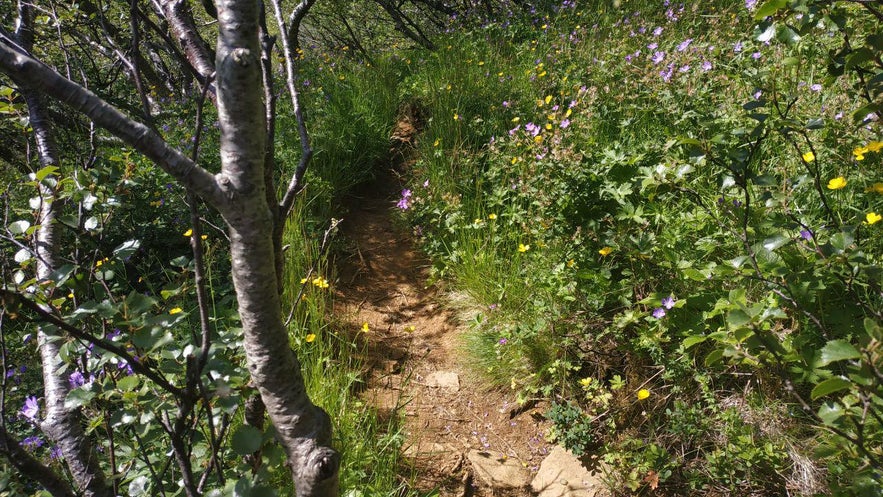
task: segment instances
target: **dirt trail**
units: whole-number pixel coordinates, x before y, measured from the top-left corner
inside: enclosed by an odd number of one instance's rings
[[[440,496],[530,496],[522,481],[508,489],[505,481],[488,487],[486,473],[475,460],[484,456],[494,466],[508,461],[507,467],[520,466],[521,475],[530,478],[550,448],[543,438],[546,425],[538,408],[520,411],[511,392],[490,389],[469,369],[460,338],[465,329],[454,314],[442,305],[442,297],[436,290],[426,287],[426,260],[414,249],[411,238],[392,224],[392,213],[395,203],[390,194],[375,189],[354,201],[342,226],[350,256],[339,264],[340,271],[334,313],[358,331],[367,322],[369,380],[363,398],[377,407],[382,413],[403,415],[406,438],[404,455],[414,466],[417,488],[423,492],[438,488]]]

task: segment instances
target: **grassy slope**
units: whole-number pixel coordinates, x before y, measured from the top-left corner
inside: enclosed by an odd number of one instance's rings
[[[861,460],[848,451],[829,451],[825,464],[807,462],[829,440],[819,436],[811,416],[797,415],[793,398],[782,395],[783,384],[795,381],[803,398],[825,373],[805,359],[832,337],[852,337],[880,299],[871,292],[850,293],[824,247],[838,245],[838,233],[853,233],[881,202],[873,193],[874,169],[855,159],[851,150],[875,139],[876,125],[858,127],[842,117],[861,105],[845,81],[826,77],[824,54],[839,38],[815,34],[794,45],[757,40],[752,15],[743,5],[624,2],[620,9],[564,6],[533,17],[518,13],[490,22],[460,25],[434,52],[392,53],[390,66],[361,74],[396,82],[402,99],[424,107],[430,118],[419,145],[421,158],[414,167],[406,215],[436,263],[436,270],[475,317],[472,337],[477,367],[524,397],[551,397],[557,406],[549,413],[559,427],[554,437],[577,452],[600,453],[615,470],[610,476],[613,488],[638,490],[657,485],[668,493],[812,493],[828,485],[848,481]],[[880,246],[880,238],[868,225],[861,242],[866,251]],[[855,188],[825,189],[828,179],[844,175]],[[782,132],[819,118],[826,128]],[[757,344],[770,337],[782,345],[783,356]],[[792,376],[778,374],[782,368],[798,371]],[[822,316],[820,328],[808,316]],[[344,75],[348,85],[360,76]]]

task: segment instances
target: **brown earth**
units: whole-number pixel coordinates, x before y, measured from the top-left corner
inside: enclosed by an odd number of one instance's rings
[[[340,274],[337,287],[334,313],[355,331],[367,323],[368,363],[367,389],[361,395],[382,413],[402,418],[406,437],[403,456],[412,466],[413,478],[405,471],[404,477],[418,490],[425,492],[437,489],[440,496],[531,496],[526,485],[550,449],[544,437],[548,424],[542,417],[543,407],[520,408],[510,391],[491,387],[469,366],[469,354],[464,351],[461,338],[466,328],[453,311],[445,307],[445,295],[435,287],[426,287],[428,262],[415,248],[411,236],[393,224],[398,182],[391,178],[378,183],[392,186],[371,188],[352,201],[349,214],[341,226],[348,247],[348,257],[338,263]],[[475,449],[497,462],[517,462],[528,481],[513,481],[514,487],[496,484],[493,488],[483,481],[481,468],[477,474],[467,455]]]

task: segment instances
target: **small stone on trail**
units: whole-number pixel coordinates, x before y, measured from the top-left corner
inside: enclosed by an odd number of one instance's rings
[[[531,489],[540,497],[606,497],[610,495],[599,474],[595,472],[590,472],[573,454],[561,447],[555,447],[543,461],[535,477],[531,483]]]
[[[460,387],[459,377],[457,373],[445,371],[437,371],[428,375],[426,379],[426,385],[430,387],[436,387],[456,392],[459,391]]]
[[[477,450],[469,450],[467,456],[477,477],[486,484],[496,489],[514,489],[526,487],[530,480],[530,473],[516,458],[501,458],[497,455]]]

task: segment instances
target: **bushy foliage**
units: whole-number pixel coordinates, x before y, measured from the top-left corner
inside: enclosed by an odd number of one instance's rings
[[[436,275],[451,281],[475,316],[471,340],[483,370],[527,399],[552,398],[553,438],[578,453],[602,454],[614,489],[744,494],[816,493],[827,487],[846,494],[872,492],[881,485],[880,296],[881,197],[879,111],[879,25],[872,8],[845,2],[748,2],[743,5],[630,2],[594,12],[566,2],[528,20],[513,14],[456,34],[405,85],[433,114],[411,182],[398,204],[435,262]]]

